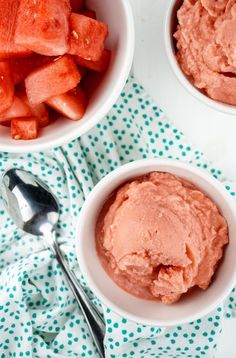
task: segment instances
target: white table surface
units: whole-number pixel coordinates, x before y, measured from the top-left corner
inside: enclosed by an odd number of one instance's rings
[[[213,161],[218,168],[222,169],[228,178],[236,181],[236,117],[230,116],[216,112],[192,98],[178,82],[169,65],[165,52],[163,30],[163,21],[169,0],[130,0],[132,5],[135,19],[136,31],[136,47],[133,68],[133,73],[177,127],[185,133],[189,140],[205,153],[209,159]],[[236,320],[228,320],[224,322],[223,331],[219,345],[216,358],[236,357]]]

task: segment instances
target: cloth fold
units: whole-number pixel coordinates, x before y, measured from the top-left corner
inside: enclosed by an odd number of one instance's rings
[[[80,210],[87,195],[102,177],[124,163],[143,158],[171,158],[188,162],[209,172],[223,182],[230,195],[235,196],[235,183],[226,180],[222,173],[209,162],[201,152],[188,143],[183,134],[169,122],[163,113],[132,76],[128,81],[118,101],[106,117],[87,134],[64,146],[45,152],[31,153],[23,155],[0,153],[0,173],[11,167],[23,168],[39,176],[52,190],[59,200],[60,206],[60,219],[57,226],[57,231],[61,249],[68,260],[71,268],[75,270],[77,276],[89,296],[105,316],[107,327],[105,340],[106,356],[110,358],[127,357],[199,357],[203,355],[207,357],[214,357],[224,317],[234,317],[236,313],[236,293],[234,289],[227,300],[212,313],[194,322],[170,328],[152,327],[135,324],[117,315],[98,301],[92,294],[80,272],[75,253],[75,229]],[[15,227],[4,208],[2,199],[0,199],[0,357],[37,357],[41,358],[64,357],[97,357],[94,345],[90,338],[85,321],[69,289],[59,265],[41,239],[24,233]]]

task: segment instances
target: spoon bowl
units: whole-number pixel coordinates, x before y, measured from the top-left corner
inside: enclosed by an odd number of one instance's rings
[[[40,236],[44,235],[45,231],[49,228],[53,229],[59,218],[59,206],[56,197],[52,194],[47,186],[39,179],[33,176],[28,172],[17,169],[9,169],[4,175],[2,180],[3,190],[2,190],[4,201],[10,215],[17,226],[24,231],[33,235]]]

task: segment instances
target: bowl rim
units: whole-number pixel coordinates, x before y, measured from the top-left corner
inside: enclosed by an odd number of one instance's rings
[[[231,115],[236,115],[236,106],[231,105],[220,102],[212,99],[203,93],[194,86],[187,78],[180,67],[177,61],[174,53],[171,39],[172,35],[170,30],[171,26],[171,20],[175,5],[179,0],[169,0],[169,5],[168,5],[164,21],[164,38],[165,48],[168,60],[169,63],[175,75],[182,86],[195,98],[209,107],[220,112]]]
[[[114,83],[113,88],[109,96],[100,106],[99,115],[96,114],[87,121],[77,128],[76,127],[63,135],[60,136],[60,139],[56,138],[49,141],[41,142],[36,141],[38,140],[26,141],[20,141],[20,145],[4,144],[0,144],[0,151],[12,153],[24,153],[42,151],[52,149],[59,146],[64,145],[77,138],[85,134],[97,124],[101,119],[105,117],[119,97],[121,92],[125,85],[127,79],[130,72],[133,60],[135,47],[135,29],[133,13],[131,5],[129,1],[125,0],[120,0],[123,7],[127,25],[126,42],[126,48],[123,55],[124,57],[123,61],[123,65],[120,71],[118,80]]]
[[[220,182],[208,173],[188,163],[167,159],[153,158],[155,159],[144,159],[138,160],[125,164],[111,172],[101,179],[101,181],[97,183],[86,199],[79,216],[75,232],[76,248],[76,254],[80,269],[89,287],[98,299],[105,305],[122,317],[127,318],[133,322],[150,326],[155,326],[168,327],[193,321],[206,315],[215,309],[230,293],[236,283],[236,268],[230,279],[225,286],[225,288],[212,303],[204,307],[197,312],[189,315],[181,319],[176,319],[172,321],[168,320],[145,319],[126,311],[108,299],[98,287],[96,283],[91,276],[88,269],[87,270],[86,258],[82,253],[83,242],[85,239],[82,234],[83,230],[89,210],[97,196],[106,186],[112,184],[113,180],[119,177],[121,178],[124,173],[132,173],[132,171],[138,168],[143,168],[152,166],[156,168],[159,165],[163,167],[172,166],[177,169],[188,171],[197,177],[201,178],[216,189],[229,208],[236,225],[236,215],[235,204],[232,197],[227,192],[222,183]]]

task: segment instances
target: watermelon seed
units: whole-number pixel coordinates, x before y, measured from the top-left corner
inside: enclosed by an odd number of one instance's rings
[[[74,29],[72,32],[73,37],[77,39],[79,38],[79,37],[76,31]]]

